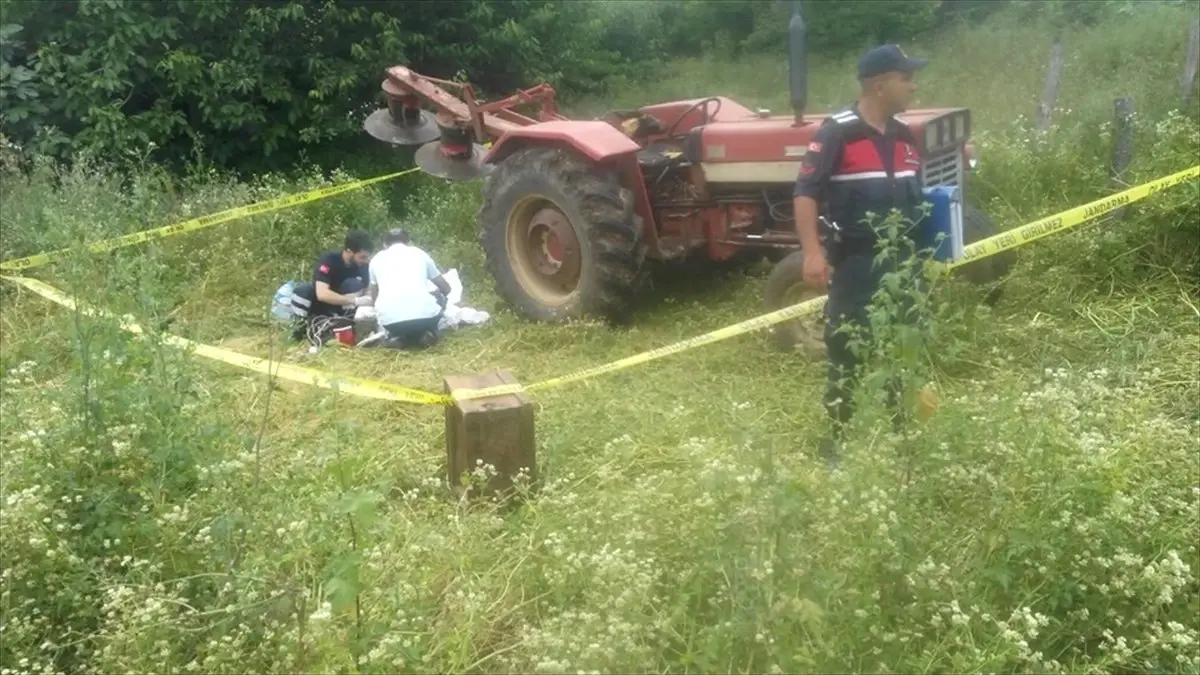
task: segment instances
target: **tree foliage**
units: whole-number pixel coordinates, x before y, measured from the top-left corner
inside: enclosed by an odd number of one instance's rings
[[[735,56],[746,51],[784,51],[792,2],[777,0],[716,1],[712,0],[454,0],[428,1],[314,0],[75,0],[71,1],[9,0],[0,5],[0,134],[27,149],[64,158],[82,151],[109,158],[146,156],[181,163],[199,158],[218,166],[251,170],[289,166],[308,149],[335,147],[362,135],[361,120],[383,102],[380,86],[385,67],[402,63],[439,78],[467,77],[484,92],[499,95],[546,80],[566,95],[603,92],[607,84],[627,78],[651,78],[665,59],[683,56]],[[907,41],[948,21],[967,19],[1009,3],[1054,20],[1088,21],[1099,11],[1138,4],[1108,0],[1031,3],[1026,0],[891,0],[848,3],[803,2],[810,52],[836,56],[884,41]]]
[[[533,77],[581,90],[612,61],[593,41],[573,44],[568,24],[588,29],[579,5],[546,0],[425,2],[317,2],[312,0],[190,1],[85,0],[51,3],[19,0],[5,4],[0,35],[0,91],[4,135],[48,152],[87,150],[106,157],[156,146],[167,156],[186,156],[202,148],[208,160],[221,165],[241,165],[248,156],[290,155],[299,147],[318,145],[361,133],[361,118],[382,103],[380,86],[385,68],[402,62],[446,79],[465,71],[487,90],[511,90]]]

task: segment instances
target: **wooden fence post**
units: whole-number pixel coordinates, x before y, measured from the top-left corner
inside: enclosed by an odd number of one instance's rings
[[[1197,76],[1197,72],[1200,67],[1200,19],[1195,19],[1192,23],[1183,72],[1181,78],[1181,96],[1184,107],[1189,103]]]
[[[1038,132],[1045,132],[1049,127],[1055,105],[1065,59],[1061,33],[1053,41],[1049,65],[1042,95],[1035,119],[1035,127]]]
[[[1114,100],[1114,143],[1112,169],[1112,183],[1115,190],[1123,190],[1129,188],[1124,179],[1133,155],[1133,130],[1134,102],[1132,98],[1124,97]],[[1111,216],[1115,219],[1122,219],[1128,214],[1124,207],[1114,211]]]
[[[503,499],[510,498],[518,475],[524,474],[530,486],[535,486],[538,478],[534,429],[534,413],[532,403],[523,392],[476,399],[454,400],[446,409],[447,472],[451,489],[460,497],[465,493],[464,474],[470,475],[479,470],[487,472],[487,480],[479,496],[497,496]],[[446,376],[443,390],[453,398],[455,391],[483,389],[498,386],[519,384],[514,376],[506,370],[483,374]]]

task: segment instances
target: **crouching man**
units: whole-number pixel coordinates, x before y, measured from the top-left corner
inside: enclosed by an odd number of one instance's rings
[[[356,307],[370,304],[371,298],[366,293],[368,282],[368,267],[373,247],[369,234],[361,230],[352,230],[346,235],[342,249],[329,251],[321,255],[314,265],[312,282],[297,286],[293,293],[292,302],[294,313],[302,319],[293,336],[301,340],[306,332],[312,343],[319,345],[329,338],[334,328],[344,325],[351,325]]]
[[[442,276],[432,258],[423,250],[410,244],[410,237],[404,229],[393,229],[386,234],[383,248],[369,263],[370,294],[378,323],[388,334],[390,344],[404,348],[429,347],[438,342],[438,325],[444,311],[450,285]],[[435,285],[441,297],[427,289],[430,281]]]

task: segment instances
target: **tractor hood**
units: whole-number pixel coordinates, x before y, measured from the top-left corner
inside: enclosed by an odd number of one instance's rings
[[[795,125],[793,118],[780,116],[763,117],[746,110],[747,115],[723,115],[721,110],[710,123],[692,129],[689,134],[688,153],[693,162],[797,162],[803,157],[817,129],[828,115],[805,115],[803,126]],[[931,156],[957,149],[970,138],[970,116],[967,108],[914,109],[896,117],[912,131],[922,155]],[[686,121],[677,128],[688,129]]]

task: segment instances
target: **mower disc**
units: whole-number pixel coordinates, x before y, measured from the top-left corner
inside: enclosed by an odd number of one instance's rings
[[[439,138],[439,131],[433,114],[425,110],[420,111],[418,121],[414,124],[401,125],[394,122],[390,111],[385,108],[376,111],[367,117],[364,123],[364,129],[372,136],[381,141],[395,145],[408,146],[424,145]]]
[[[459,159],[446,156],[442,151],[441,141],[434,141],[421,146],[416,152],[414,161],[421,170],[430,175],[454,181],[470,181],[487,176],[494,169],[493,165],[483,163],[483,158],[488,150],[480,144],[471,144],[471,157]],[[435,138],[438,131],[435,126]]]

